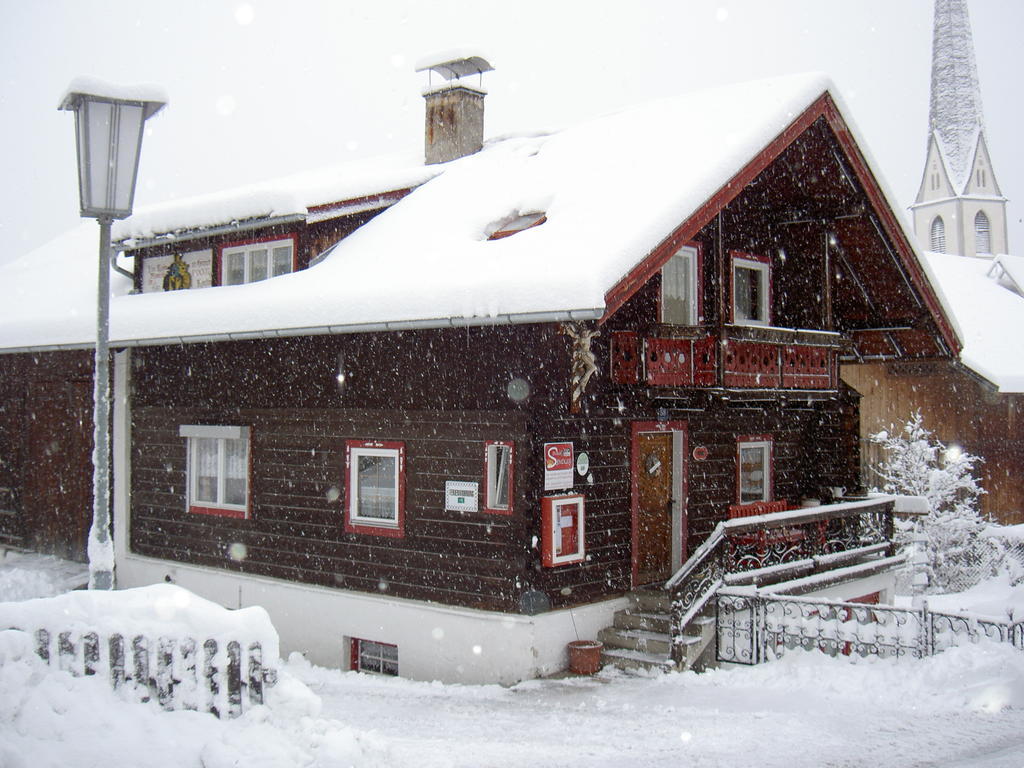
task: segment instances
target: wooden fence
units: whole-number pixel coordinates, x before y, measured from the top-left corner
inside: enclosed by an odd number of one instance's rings
[[[73,633],[69,631],[61,632],[54,638],[46,628],[34,632],[37,655],[50,665],[78,676],[106,675],[115,690],[127,690],[136,700],[144,702],[156,700],[162,708],[207,711],[219,717],[238,717],[244,706],[263,704],[264,688],[276,683],[276,671],[264,666],[261,644],[254,642],[245,647],[237,640],[222,642],[210,638],[200,643],[191,637],[181,639],[162,637],[155,640],[140,634],[130,638],[119,634],[101,636],[96,632]]]

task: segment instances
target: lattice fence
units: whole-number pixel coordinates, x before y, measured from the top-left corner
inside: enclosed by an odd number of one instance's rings
[[[53,635],[43,628],[34,632],[36,654],[49,665],[79,676],[102,675],[108,678],[113,688],[125,691],[140,702],[157,701],[162,708],[207,711],[219,717],[236,717],[242,713],[244,707],[263,703],[265,687],[276,683],[276,671],[264,666],[261,644],[255,642],[245,645],[237,641],[219,642],[212,638],[201,642],[192,638],[176,639],[162,637],[154,640],[143,635],[128,637],[117,634],[102,636],[95,632],[75,633],[68,631]]]

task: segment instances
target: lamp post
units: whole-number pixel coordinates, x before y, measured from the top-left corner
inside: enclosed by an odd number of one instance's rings
[[[71,83],[57,108],[75,112],[81,217],[96,217],[100,228],[94,385],[93,516],[88,543],[89,589],[113,589],[113,549],[110,529],[109,338],[110,250],[112,221],[131,216],[144,123],[165,105],[166,99],[160,91],[151,87],[122,88],[82,77]]]

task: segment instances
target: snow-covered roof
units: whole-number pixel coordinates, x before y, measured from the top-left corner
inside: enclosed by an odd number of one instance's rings
[[[994,262],[985,258],[975,258],[928,252],[925,256],[934,279],[938,284],[952,314],[957,320],[964,345],[960,358],[963,363],[1006,393],[1024,393],[1024,298],[987,275]],[[1000,259],[1019,265],[1021,258],[1004,256]]]
[[[257,219],[305,215],[310,208],[335,202],[359,199],[391,191],[409,189],[425,182],[443,170],[437,166],[424,166],[421,154],[371,158],[342,164],[334,164],[280,178],[139,209],[131,217],[113,224],[112,236],[115,241],[148,239]]]
[[[608,291],[826,92],[842,107],[827,77],[815,74],[784,77],[695,92],[618,112],[553,133],[491,139],[479,153],[443,165],[426,167],[404,159],[358,163],[221,194],[180,201],[144,211],[117,225],[116,238],[150,238],[162,232],[207,227],[247,218],[304,211],[312,205],[420,184],[409,194],[338,244],[323,261],[304,271],[249,285],[115,297],[111,309],[111,342],[115,344],[310,333],[333,333],[373,329],[600,317]],[[0,330],[0,348],[69,343],[88,336],[89,330],[69,322],[56,327],[34,307],[24,308],[38,323],[5,324]],[[81,254],[93,265],[95,245],[72,245],[71,240],[53,243],[27,258],[50,274]],[[500,240],[487,240],[494,224],[519,214],[544,212],[546,222]],[[62,315],[74,311],[91,320],[93,304],[76,294],[73,301],[55,301]],[[54,293],[53,284],[38,276],[33,281],[40,296]],[[17,283],[0,271],[0,299]]]

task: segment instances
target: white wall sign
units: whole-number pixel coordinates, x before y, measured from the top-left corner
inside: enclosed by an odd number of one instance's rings
[[[212,286],[212,249],[145,258],[142,267],[142,289],[144,293],[207,287]]]
[[[475,482],[451,481],[445,481],[445,510],[478,512],[479,483]]]
[[[544,491],[552,490],[571,489],[574,483],[573,470],[574,466],[572,442],[544,443]]]

